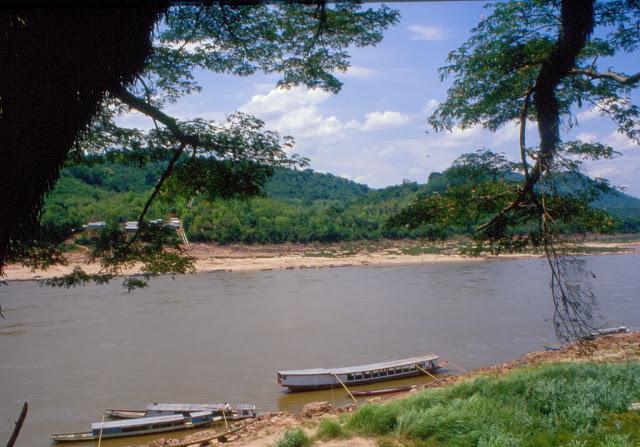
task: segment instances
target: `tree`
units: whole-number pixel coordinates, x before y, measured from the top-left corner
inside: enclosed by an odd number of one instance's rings
[[[147,278],[159,274],[192,271],[194,260],[184,254],[172,232],[146,223],[145,216],[157,195],[166,188],[185,195],[204,194],[212,198],[255,195],[276,166],[305,166],[306,160],[288,153],[294,139],[265,129],[262,120],[236,112],[222,124],[203,119],[179,120],[164,113],[165,106],[199,89],[192,72],[199,69],[245,76],[257,72],[280,73],[282,88],[298,85],[338,92],[342,86],[334,74],[349,68],[347,47],[374,45],[381,40],[384,29],[397,21],[398,13],[386,7],[366,8],[353,1],[330,4],[324,1],[259,3],[218,1],[147,8],[136,20],[135,41],[126,42],[126,34],[132,27],[122,24],[133,17],[132,11],[60,11],[53,17],[42,11],[13,11],[2,14],[5,44],[2,56],[16,84],[0,91],[5,110],[2,116],[2,127],[21,130],[5,146],[18,156],[18,169],[7,179],[7,210],[12,219],[3,220],[0,244],[0,273],[9,260],[40,268],[65,261],[56,245],[60,235],[36,225],[44,194],[52,188],[65,162],[113,160],[140,164],[170,158],[164,172],[138,217],[139,231],[130,236],[114,226],[96,237],[90,260],[101,262],[101,273],[92,276],[77,268],[73,274],[50,281],[52,285],[69,286],[92,281],[101,283],[122,275],[128,288],[146,285]],[[39,74],[36,84],[49,73],[34,58],[52,49],[77,72],[72,76],[54,60],[50,97],[38,103],[31,91],[16,90],[20,76],[27,76],[23,65]],[[20,191],[18,177],[26,178],[45,155],[46,138],[29,135],[32,140],[25,143],[26,125],[33,110],[42,123],[45,137],[57,131],[65,136],[53,140],[55,157],[49,157],[32,188]],[[133,109],[146,115],[156,124],[149,132],[118,127],[114,118]],[[141,262],[144,279],[125,276],[125,268]],[[104,51],[101,46],[115,21],[117,40]],[[75,39],[91,42],[77,61],[70,52],[79,46]],[[71,121],[60,107],[71,108]],[[63,91],[55,90],[66,81]]]
[[[640,3],[635,0],[596,1],[592,0],[562,1],[528,0],[490,4],[491,14],[479,23],[466,43],[449,54],[446,65],[440,69],[442,79],[454,78],[446,99],[429,118],[430,125],[438,131],[480,125],[492,131],[515,121],[520,126],[519,163],[515,165],[489,152],[472,154],[458,161],[455,168],[467,172],[464,184],[449,186],[445,193],[422,197],[391,221],[391,225],[431,223],[441,226],[470,220],[479,222],[474,234],[481,248],[493,250],[518,249],[531,246],[544,248],[551,271],[551,290],[555,310],[554,321],[558,335],[563,338],[584,336],[592,330],[595,298],[584,280],[590,275],[581,268],[581,262],[561,250],[560,244],[563,226],[569,222],[579,222],[585,228],[602,231],[610,227],[607,217],[588,207],[589,200],[608,187],[606,181],[584,181],[581,193],[568,194],[561,188],[562,171],[570,171],[579,176],[582,161],[610,158],[617,154],[613,148],[603,144],[562,140],[561,129],[576,125],[575,107],[590,104],[617,123],[618,131],[635,141],[640,142],[639,107],[631,102],[630,94],[640,83],[640,73],[628,74],[599,68],[599,59],[621,52],[635,52],[640,44]],[[537,123],[540,145],[533,147],[527,146],[527,125],[530,121]],[[512,172],[519,172],[521,180],[513,181]]]

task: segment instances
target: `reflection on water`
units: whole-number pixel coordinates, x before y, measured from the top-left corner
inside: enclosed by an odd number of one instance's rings
[[[276,384],[276,370],[357,365],[414,356],[434,352],[467,368],[503,361],[554,343],[547,271],[540,259],[397,267],[376,267],[203,274],[155,281],[149,289],[127,294],[118,284],[64,290],[43,288],[32,282],[14,283],[0,289],[0,303],[7,318],[0,323],[0,439],[6,439],[24,399],[30,402],[30,412],[20,438],[21,445],[45,446],[48,433],[87,430],[92,422],[99,421],[104,408],[144,408],[150,401],[256,403],[259,411],[278,409],[296,410],[309,401],[327,400],[337,405],[349,403],[345,391],[337,389],[307,393],[286,393]],[[638,255],[588,257],[588,266],[598,274],[593,282],[609,325],[640,326]],[[105,442],[106,447],[141,444],[145,437]],[[375,384],[384,387],[425,382],[425,378]]]

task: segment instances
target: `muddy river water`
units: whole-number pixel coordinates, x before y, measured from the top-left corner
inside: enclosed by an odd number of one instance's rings
[[[67,290],[41,287],[35,282],[16,282],[0,287],[0,304],[6,319],[0,321],[0,443],[6,442],[23,401],[27,400],[31,408],[17,446],[49,446],[48,433],[87,430],[92,422],[99,421],[104,408],[142,408],[151,401],[256,403],[258,410],[296,410],[309,401],[328,400],[338,405],[348,403],[345,392],[286,393],[276,384],[276,370],[344,366],[395,359],[433,352],[464,367],[472,368],[507,360],[556,342],[550,320],[552,313],[548,287],[549,273],[541,259],[451,263],[416,266],[368,267],[202,274],[154,280],[150,288],[129,294],[117,283],[101,287],[90,286]],[[593,283],[607,325],[640,326],[640,254],[586,257],[587,266],[596,273]],[[101,443],[106,447],[137,445],[156,437],[144,437]],[[423,377],[394,383],[416,383],[429,380]]]

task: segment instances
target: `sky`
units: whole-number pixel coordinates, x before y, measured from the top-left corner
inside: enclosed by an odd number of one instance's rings
[[[443,171],[461,154],[484,148],[505,154],[514,161],[519,159],[518,131],[515,125],[508,125],[493,133],[479,127],[436,134],[427,124],[426,119],[437,104],[445,99],[448,81],[441,82],[437,69],[444,64],[448,52],[459,47],[469,37],[471,28],[487,13],[481,2],[390,3],[401,15],[400,23],[385,32],[384,40],[375,47],[351,49],[350,70],[336,75],[344,84],[338,94],[298,87],[288,90],[277,89],[278,74],[258,74],[243,78],[206,72],[196,72],[196,78],[203,88],[201,92],[184,98],[167,108],[168,113],[179,119],[200,118],[220,120],[238,110],[251,114],[265,121],[267,127],[295,138],[296,144],[293,151],[310,159],[312,169],[337,175],[377,188],[401,183],[404,179],[425,183],[430,173]],[[586,164],[586,172],[592,176],[608,178],[613,185],[624,188],[631,195],[640,196],[640,147],[616,132],[615,125],[588,107],[577,111],[579,126],[566,131],[563,138],[608,143],[623,154],[617,159]],[[635,72],[638,68],[633,55],[616,56],[606,63],[621,71]],[[146,117],[133,113],[121,119],[121,125],[148,128],[151,124]],[[528,144],[536,144],[536,129],[531,125],[528,135]]]

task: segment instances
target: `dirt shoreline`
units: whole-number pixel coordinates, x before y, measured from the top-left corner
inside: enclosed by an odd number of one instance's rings
[[[385,266],[416,265],[442,263],[479,262],[490,260],[503,260],[539,258],[541,254],[529,253],[474,256],[460,254],[459,246],[455,243],[435,244],[421,244],[416,241],[379,241],[374,243],[364,242],[318,245],[289,244],[271,245],[221,245],[197,243],[186,246],[188,253],[196,258],[196,273],[279,270],[363,266]],[[67,255],[68,265],[53,267],[45,271],[35,270],[16,264],[11,264],[6,267],[4,281],[21,281],[46,279],[71,273],[76,266],[80,266],[88,273],[98,273],[99,265],[95,263],[88,264],[85,260],[86,249],[81,248]],[[581,255],[640,253],[640,242],[621,242],[591,241],[575,245]],[[126,272],[134,275],[138,270],[134,268]]]
[[[481,376],[500,376],[521,367],[546,363],[571,362],[601,362],[640,361],[640,332],[604,336],[579,344],[568,345],[557,351],[535,351],[514,360],[470,371],[463,374],[440,377],[439,381],[421,387],[421,389],[447,386]],[[271,412],[260,415],[255,419],[238,423],[233,426],[242,428],[228,439],[227,445],[235,447],[272,447],[285,431],[295,428],[301,428],[311,436],[316,432],[319,421],[325,417],[337,417],[342,414],[354,411],[355,405],[337,408],[332,407],[328,402],[315,402],[306,405],[301,412],[294,414],[286,412]],[[162,447],[176,445],[222,445],[215,442],[208,444],[201,444],[202,440],[212,437],[217,432],[210,430],[206,430],[186,437],[182,440],[161,438],[144,447]],[[354,437],[348,439],[314,443],[314,447],[377,447],[376,439]],[[409,392],[394,394],[384,398],[376,397],[360,401],[359,405],[363,403],[405,398],[418,391],[413,390]]]

